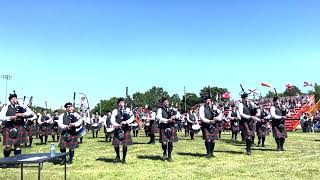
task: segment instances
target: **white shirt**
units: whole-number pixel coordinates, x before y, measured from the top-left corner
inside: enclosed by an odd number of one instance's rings
[[[10,116],[6,116],[7,110],[8,110],[8,106],[12,105],[10,104],[11,105],[7,105],[2,108],[0,114],[0,121],[5,121],[3,122],[7,121],[10,121]],[[23,107],[27,110],[26,111],[25,113],[22,114],[25,116],[30,116],[32,113],[31,109],[28,107],[27,106]]]
[[[41,114],[38,119],[38,123],[40,124],[45,123],[51,123],[52,122],[52,118],[50,114],[46,114],[45,117],[46,115],[49,119],[44,121],[43,123],[41,119],[43,118],[41,117],[45,115]]]
[[[164,123],[167,124],[169,120],[170,119],[163,118],[162,115],[162,108],[159,108],[157,112],[157,116],[156,116],[160,123]],[[179,111],[177,111],[177,114],[173,116],[175,120],[176,119],[179,119],[181,115]]]
[[[249,119],[252,117],[249,115],[247,115],[243,113],[243,108],[244,106],[242,102],[239,104],[239,111],[238,109],[241,118]]]
[[[116,122],[116,117],[118,114],[118,109],[115,109],[112,111],[111,120],[112,125],[116,126],[120,126],[121,125]],[[126,108],[125,111],[127,113],[131,116],[130,119],[126,120],[126,123],[129,124],[133,122],[134,120],[133,112],[129,109],[131,108]]]
[[[187,115],[187,121],[190,123],[194,123],[190,118],[190,116],[188,112]],[[196,113],[191,113],[193,114],[195,118],[195,122],[198,123],[198,118]]]
[[[206,123],[210,123],[211,120],[210,120],[206,118],[205,119],[204,107],[206,106],[201,106],[199,110],[199,112],[200,120]],[[223,115],[217,107],[218,106],[213,105],[212,108],[212,109],[217,111],[219,114],[217,117],[214,117],[214,120],[222,120]]]
[[[276,115],[275,110],[275,106],[271,106],[270,111],[271,117],[275,119],[282,119],[282,116],[280,116]]]
[[[59,120],[57,122],[59,127],[63,129],[65,129],[69,126],[68,125],[64,125],[63,122],[63,118],[65,113],[64,113],[59,116]],[[81,125],[83,120],[82,119],[80,115],[78,113],[74,112],[73,115],[79,120],[74,123],[75,125],[75,127],[77,127]]]

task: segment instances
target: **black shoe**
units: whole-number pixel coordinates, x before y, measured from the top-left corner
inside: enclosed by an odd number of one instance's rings
[[[162,159],[164,162],[167,158],[167,155],[164,153],[162,157]]]
[[[262,143],[262,147],[265,147],[264,143],[263,145]]]
[[[115,163],[119,163],[120,161],[120,157],[117,156],[114,160],[113,162]]]
[[[280,147],[277,147],[277,151],[280,151]]]
[[[258,144],[257,147],[260,147],[260,144]]]
[[[152,144],[152,142],[150,141],[146,144]]]
[[[123,164],[127,164],[126,160],[124,159],[120,162]]]
[[[248,151],[245,153],[250,156],[252,154],[250,153],[252,152]]]
[[[171,157],[168,157],[167,161],[168,159],[168,162],[172,162],[173,161]]]
[[[286,150],[282,147],[281,146],[280,151],[284,151]]]
[[[212,152],[210,155],[211,157],[215,157],[215,156]]]
[[[211,159],[212,158],[211,154],[207,154],[206,157],[207,159]]]

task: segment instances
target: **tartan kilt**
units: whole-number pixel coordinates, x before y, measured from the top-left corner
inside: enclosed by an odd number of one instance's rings
[[[116,146],[123,145],[129,146],[127,145],[132,145],[132,138],[130,133],[130,129],[123,129],[124,131],[124,139],[120,140],[118,138],[118,134],[119,130],[118,132],[119,129],[115,129],[114,132],[112,145]]]
[[[222,131],[223,129],[223,122],[221,121],[217,121],[216,124],[216,126],[215,126],[217,130],[218,131]]]
[[[56,135],[61,133],[61,130],[58,126],[54,126],[54,124],[51,128],[51,133],[52,135]]]
[[[28,125],[26,128],[27,137],[28,136],[34,136],[38,134],[39,132],[38,127],[34,124],[32,125]]]
[[[203,123],[201,128],[203,137],[203,140],[210,141],[210,140],[214,141],[218,139],[218,132],[219,132],[218,128],[215,128],[213,132],[214,133],[210,133],[209,129],[210,125],[206,123]]]
[[[242,130],[243,134],[246,139],[251,138],[253,136],[254,138],[255,134],[256,125],[255,123],[251,124],[247,121],[244,121],[243,124]]]
[[[257,136],[259,137],[263,137],[269,135],[269,129],[267,127],[267,123],[257,123],[256,126]],[[264,128],[263,126],[264,124]]]
[[[68,148],[72,149],[73,148],[77,148],[79,147],[78,142],[78,138],[76,133],[70,133],[70,142],[68,142],[64,141],[64,139],[63,135],[69,131],[62,131],[60,139],[59,148],[61,149]]]
[[[46,136],[51,134],[51,129],[49,125],[41,125],[39,130],[39,134],[43,136]]]
[[[276,138],[287,138],[288,137],[287,134],[287,130],[286,132],[285,128],[281,131],[279,127],[278,126],[274,126],[272,127],[273,137]]]
[[[4,128],[3,131],[3,145],[18,145],[23,144],[28,142],[28,140],[26,130],[23,125],[16,125],[13,127],[17,128],[18,132],[17,133],[17,137],[13,138],[10,137],[9,134],[11,128]]]
[[[150,128],[151,126],[150,130],[150,134],[153,134],[161,132],[160,131],[160,130],[157,123],[150,121]]]
[[[169,138],[165,136],[165,129],[167,128],[160,128],[160,136],[159,141],[160,143],[173,142],[178,142],[178,138],[177,136],[176,129],[172,127],[171,126],[171,130],[172,134],[170,138],[169,136]]]
[[[233,122],[232,124],[231,122],[231,131],[234,132],[239,132],[240,130],[239,123],[236,127]]]
[[[107,132],[107,127],[105,125],[104,128],[103,127],[105,135],[108,137],[113,137],[114,132]]]

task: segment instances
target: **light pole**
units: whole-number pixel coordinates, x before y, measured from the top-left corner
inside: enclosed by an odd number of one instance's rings
[[[6,90],[5,99],[4,103],[7,102],[7,81],[12,79],[12,75],[11,75],[5,74],[7,75],[1,75],[1,78],[6,80]]]

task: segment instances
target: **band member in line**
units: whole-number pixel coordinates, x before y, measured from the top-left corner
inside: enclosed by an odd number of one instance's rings
[[[158,133],[159,131],[159,129],[156,117],[156,112],[151,109],[151,107],[148,107],[149,113],[150,111],[149,116],[151,116],[147,118],[151,118],[146,120],[148,121],[149,119],[150,128],[149,132],[150,142],[149,140],[148,144],[155,144],[155,133]]]
[[[237,140],[237,135],[240,129],[239,128],[239,121],[241,118],[239,113],[235,105],[232,105],[232,109],[233,110],[229,111],[228,118],[229,119],[231,123],[231,127],[232,137],[231,139]]]
[[[81,126],[82,122],[82,118],[81,117],[78,113],[74,112],[74,107],[73,107],[71,102],[69,102],[64,105],[65,109],[66,109],[64,113],[59,116],[58,124],[61,129],[62,129],[60,141],[59,145],[60,151],[61,153],[66,152],[66,148],[69,148],[69,158],[68,163],[71,164],[73,160],[74,154],[74,149],[79,147],[78,146],[78,138],[77,134],[76,129]]]
[[[270,111],[270,112],[272,119],[272,129],[273,135],[275,139],[277,146],[277,151],[284,151],[284,146],[285,138],[287,138],[287,133],[285,127],[285,120],[287,117],[288,112],[286,108],[283,106],[281,106],[279,96],[278,98],[277,96],[273,98],[273,106],[271,106]]]
[[[25,126],[25,118],[29,118],[32,116],[32,112],[30,108],[26,106],[27,107],[21,107],[18,102],[17,95],[15,94],[10,94],[9,98],[10,104],[6,105],[1,109],[0,116],[0,120],[4,126],[3,131],[3,144],[5,147],[3,152],[4,156],[5,157],[9,157],[11,153],[12,146],[14,146],[15,150],[14,151],[14,155],[22,154],[21,153],[21,144],[25,144],[27,142],[27,138]]]
[[[93,116],[91,120],[91,126],[92,134],[93,138],[97,138],[98,137],[98,133],[99,133],[101,127],[100,125],[101,121],[100,123],[100,117],[98,113],[98,112],[95,113],[97,114]]]
[[[242,101],[239,105],[239,112],[241,119],[242,125],[242,129],[244,137],[246,141],[246,151],[247,155],[251,155],[252,137],[254,137],[255,127],[255,123],[260,120],[259,118],[252,115],[252,114],[254,107],[253,108],[253,103],[249,103],[248,98],[248,94],[246,93],[244,93],[241,95]]]
[[[112,125],[115,127],[114,134],[113,142],[112,144],[114,147],[116,154],[116,156],[114,160],[114,164],[120,162],[120,145],[124,146],[123,147],[123,156],[122,163],[126,163],[127,147],[128,145],[132,145],[132,138],[130,132],[131,129],[129,125],[130,124],[134,121],[134,118],[133,113],[129,108],[125,107],[125,99],[120,97],[117,101],[117,109],[112,110],[111,121]]]
[[[57,136],[57,142],[59,142],[60,136],[60,129],[58,125],[59,116],[60,116],[58,112],[56,111],[55,111],[53,116],[52,119],[52,136],[53,142],[56,142],[56,140],[55,136]]]
[[[111,122],[111,116],[112,114],[109,110],[106,115],[104,117],[104,126],[105,134],[106,142],[111,142],[111,141],[113,137],[114,132],[114,128]]]
[[[189,132],[190,132],[191,140],[194,140],[194,135],[195,133],[193,129],[192,128],[193,125],[198,124],[199,124],[197,113],[197,112],[196,108],[194,111],[194,109],[190,109],[188,113],[187,114],[187,124]]]
[[[38,123],[40,127],[40,131],[39,136],[41,143],[42,144],[47,144],[48,136],[50,133],[51,135],[51,130],[50,126],[49,126],[52,121],[51,115],[49,114],[48,113],[47,109],[43,109],[42,113],[39,117],[38,119]],[[44,142],[42,141],[44,140]],[[44,136],[44,139],[43,138]]]
[[[172,156],[171,156],[173,148],[173,142],[177,142],[178,140],[176,129],[174,126],[174,120],[180,118],[180,113],[173,108],[169,108],[169,100],[165,97],[164,96],[161,100],[161,106],[158,110],[157,112],[157,116],[156,116],[159,121],[160,133],[160,138],[159,140],[162,145],[163,153],[162,160],[166,160],[167,159],[170,163],[172,160]]]
[[[36,122],[38,118],[36,114],[32,110],[32,114],[31,116],[33,117],[27,118],[26,124],[27,122],[26,127],[26,132],[28,137],[29,145],[27,145],[25,146],[30,148],[32,147],[33,137],[34,136],[38,134],[38,132],[39,134],[38,129],[36,125]]]
[[[212,101],[210,97],[205,97],[204,100],[205,104],[204,105],[200,107],[199,112],[200,119],[202,122],[201,126],[203,135],[203,139],[205,140],[205,145],[207,152],[207,156],[205,156],[209,159],[213,157],[214,157],[215,140],[219,139],[218,138],[218,130],[216,126],[216,121],[222,120],[221,119],[223,114],[221,113],[217,107],[218,106],[213,105]]]
[[[262,104],[258,105],[260,106],[258,110],[258,117],[262,120],[258,122],[257,121],[256,128],[258,139],[258,144],[257,146],[259,147],[261,143],[262,148],[263,147],[265,147],[265,144],[266,136],[270,134],[269,133],[268,123],[271,117],[268,111],[262,107]]]

